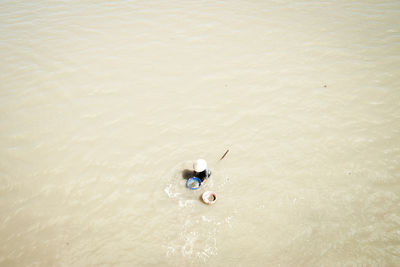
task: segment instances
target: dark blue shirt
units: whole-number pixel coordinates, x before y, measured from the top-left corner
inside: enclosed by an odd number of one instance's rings
[[[210,177],[211,173],[211,172],[207,169],[201,172],[196,172],[195,170],[194,175],[195,177],[199,178],[202,182],[206,179]]]

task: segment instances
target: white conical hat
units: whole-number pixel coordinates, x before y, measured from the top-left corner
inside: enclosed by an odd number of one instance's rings
[[[201,172],[205,170],[206,170],[207,166],[207,164],[205,160],[203,159],[198,159],[195,163],[194,161],[193,167],[196,172]]]

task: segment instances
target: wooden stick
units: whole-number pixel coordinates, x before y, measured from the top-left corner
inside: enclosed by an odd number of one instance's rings
[[[229,148],[223,155],[220,159],[221,160],[226,156],[229,151]]]

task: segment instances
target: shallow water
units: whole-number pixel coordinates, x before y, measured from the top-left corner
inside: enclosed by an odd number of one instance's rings
[[[95,3],[90,1],[1,1],[0,6],[0,182],[0,266],[284,266],[338,266],[349,265],[400,266],[400,2],[396,1],[101,1]],[[186,189],[182,173],[197,158],[206,158],[213,173],[211,179],[198,191]],[[214,190],[218,196],[216,204],[209,207],[200,201],[203,190]],[[218,160],[227,149],[231,150],[223,160]]]

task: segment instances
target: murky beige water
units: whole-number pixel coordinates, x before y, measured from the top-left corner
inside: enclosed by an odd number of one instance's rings
[[[300,1],[1,1],[0,9],[0,266],[364,266],[400,266],[400,1]],[[207,160],[213,173],[211,180],[198,191],[187,190],[181,172],[200,156]],[[200,195],[206,188],[218,193],[218,202],[211,207],[200,202]],[[231,150],[222,161],[217,161],[227,149]]]

